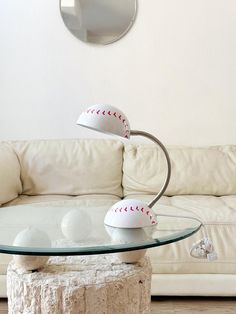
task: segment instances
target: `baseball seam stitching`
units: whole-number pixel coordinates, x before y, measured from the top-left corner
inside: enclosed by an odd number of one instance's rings
[[[127,207],[127,206],[125,207],[121,207],[113,208],[113,212],[117,213],[118,212],[122,213],[120,212],[124,211],[122,212],[127,212],[128,210],[133,212],[136,211],[142,212],[142,213],[147,215],[151,221],[152,224],[155,224],[156,223],[155,219],[150,213],[150,211],[145,211],[143,207],[139,208],[137,205],[136,208],[132,207],[133,206]]]
[[[104,117],[105,115],[110,117],[113,116],[121,121],[125,128],[125,137],[128,138],[129,136],[130,131],[129,130],[129,126],[125,118],[120,114],[118,115],[116,111],[115,112],[111,112],[111,110],[105,111],[107,110],[95,109],[89,109],[85,111],[85,113],[89,113],[93,114],[96,113],[97,115],[102,114]]]

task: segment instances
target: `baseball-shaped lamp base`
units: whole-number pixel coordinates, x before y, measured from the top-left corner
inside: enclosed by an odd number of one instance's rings
[[[156,215],[150,207],[145,203],[138,200],[131,199],[127,200],[123,200],[116,203],[110,208],[105,217],[104,223],[109,226],[121,228],[139,228],[151,226],[156,225],[157,223]]]

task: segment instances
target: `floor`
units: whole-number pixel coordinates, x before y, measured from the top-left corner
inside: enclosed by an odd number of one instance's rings
[[[0,314],[7,314],[7,300],[5,299],[0,299]]]
[[[153,297],[151,305],[152,314],[197,314],[201,313],[208,314],[231,314],[236,313],[236,298],[220,298],[198,297]]]
[[[196,314],[200,313],[209,314],[231,314],[236,313],[236,298],[203,298],[181,297],[152,297],[151,309],[152,309],[151,313],[154,314]],[[7,299],[0,299],[0,314],[7,314]]]

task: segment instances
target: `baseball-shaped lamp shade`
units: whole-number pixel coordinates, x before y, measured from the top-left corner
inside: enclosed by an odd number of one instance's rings
[[[81,114],[77,120],[77,124],[84,127],[101,132],[116,135],[128,139],[132,136],[143,136],[151,140],[161,148],[165,156],[167,164],[167,175],[162,188],[152,201],[147,204],[137,200],[123,200],[116,203],[110,208],[105,217],[104,223],[109,226],[123,228],[140,228],[155,225],[157,222],[157,218],[152,209],[153,206],[164,193],[169,183],[171,172],[171,165],[169,155],[164,145],[155,137],[147,132],[134,130],[130,130],[130,126],[127,118],[124,113],[114,106],[108,105],[95,105],[90,107]]]
[[[107,105],[95,105],[90,107],[80,115],[77,121],[78,125],[92,129],[101,132],[109,134],[115,135],[126,138],[130,138],[130,128],[128,120],[124,113],[118,109],[113,106]]]

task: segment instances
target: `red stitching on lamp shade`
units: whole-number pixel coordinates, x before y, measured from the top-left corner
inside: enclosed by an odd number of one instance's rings
[[[114,113],[109,110],[107,113],[106,110],[101,111],[100,109],[97,110],[93,109],[89,109],[84,113],[88,113],[93,114],[95,112],[97,115],[102,114],[103,116],[107,116],[106,115],[110,117],[113,116],[121,121],[125,128],[124,138],[125,136],[125,138],[129,138],[129,126],[125,118],[122,117],[122,115],[120,115],[117,117],[117,112],[114,112]]]

